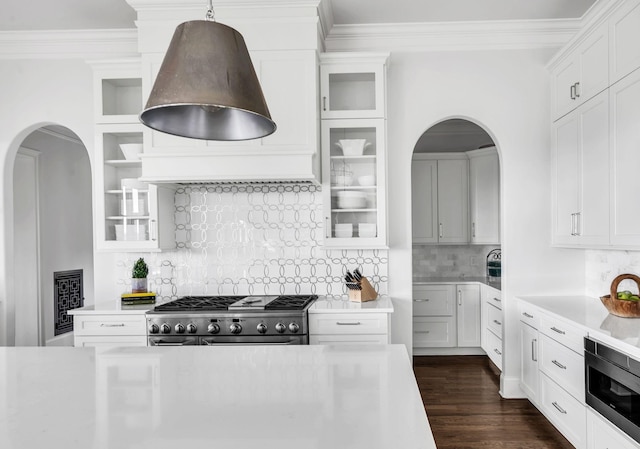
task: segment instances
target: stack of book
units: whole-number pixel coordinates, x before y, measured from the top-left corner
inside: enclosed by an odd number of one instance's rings
[[[154,304],[156,300],[156,294],[153,292],[146,292],[142,293],[122,293],[121,298],[122,305],[131,305],[150,304]]]

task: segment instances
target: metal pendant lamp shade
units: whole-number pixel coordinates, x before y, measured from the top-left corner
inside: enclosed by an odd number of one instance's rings
[[[175,135],[199,139],[229,141],[256,139],[272,134],[277,128],[271,117],[242,35],[231,27],[209,20],[183,22],[176,29],[158,74],[145,108],[140,115],[140,122],[153,129]]]

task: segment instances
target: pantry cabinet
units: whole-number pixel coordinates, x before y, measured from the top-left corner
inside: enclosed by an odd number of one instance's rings
[[[93,63],[94,75],[95,115],[95,143],[96,165],[94,186],[96,245],[97,250],[126,251],[156,251],[175,248],[174,209],[174,187],[170,185],[158,186],[140,181],[144,143],[144,129],[136,117],[142,107],[140,64],[139,59],[131,60],[102,61]]]
[[[553,243],[564,246],[579,245],[607,245],[609,241],[609,172],[608,133],[609,111],[608,92],[604,91],[552,125],[552,165]]]
[[[466,153],[469,159],[469,203],[470,225],[470,243],[477,244],[500,244],[500,176],[498,155],[495,147],[470,151]]]
[[[325,227],[324,246],[328,248],[387,248],[387,192],[386,183],[387,175],[385,84],[387,54],[349,53],[326,53],[320,55],[321,139]]]
[[[468,197],[469,193],[468,188],[469,178],[468,157],[464,154],[450,154],[446,155],[435,153],[414,155],[412,163],[412,217],[413,243],[443,243],[447,244],[468,243],[469,239]]]

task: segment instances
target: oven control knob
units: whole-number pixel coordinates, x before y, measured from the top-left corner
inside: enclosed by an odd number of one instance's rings
[[[185,327],[183,324],[179,323],[177,325],[176,323],[175,329],[176,333],[177,333],[181,334],[185,332]]]
[[[187,332],[191,334],[196,333],[197,329],[197,326],[193,323],[189,323],[186,328]]]
[[[257,326],[257,331],[262,334],[265,334],[267,331],[267,325],[264,323],[259,323]]]
[[[286,327],[283,323],[279,322],[275,325],[275,328],[278,333],[284,333],[286,329]]]
[[[159,327],[156,323],[149,325],[149,326],[148,330],[150,334],[155,334],[159,333]]]
[[[299,325],[296,323],[293,322],[289,324],[289,330],[293,333],[297,333],[299,330]]]
[[[219,325],[215,323],[210,323],[207,329],[208,333],[212,334],[216,334],[219,333],[220,329]]]
[[[233,334],[239,334],[242,330],[242,326],[238,323],[232,323],[230,326],[230,332]]]
[[[168,323],[163,323],[160,327],[160,329],[161,333],[166,334],[170,333],[171,332],[171,328]]]

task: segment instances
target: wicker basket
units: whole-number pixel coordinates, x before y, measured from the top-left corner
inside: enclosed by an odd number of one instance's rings
[[[630,318],[640,317],[640,301],[623,300],[617,299],[617,289],[620,282],[626,279],[632,279],[640,291],[640,277],[632,274],[621,274],[612,281],[610,289],[610,295],[600,297],[603,304],[610,313],[619,317]]]

